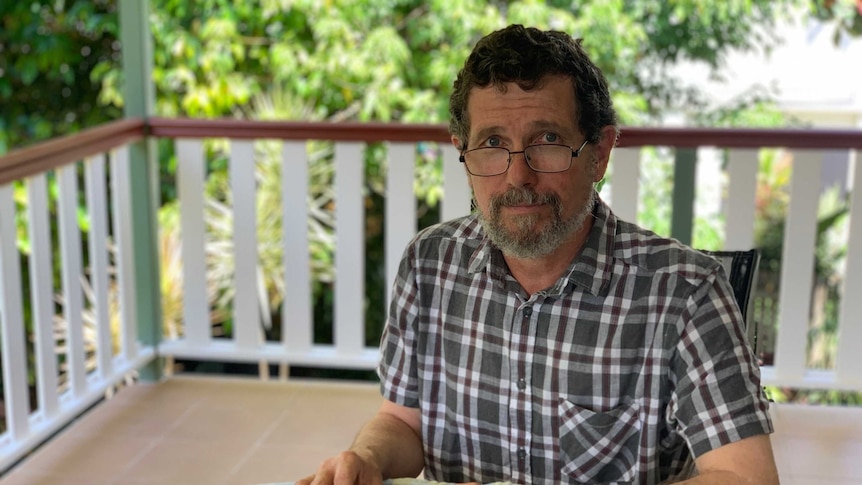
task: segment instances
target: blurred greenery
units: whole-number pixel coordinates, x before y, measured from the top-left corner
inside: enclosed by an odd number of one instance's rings
[[[811,16],[818,19],[830,21],[836,25],[836,31],[833,40],[834,44],[840,44],[842,35],[858,36],[862,35],[862,1],[858,0],[812,0],[809,5]]]
[[[0,2],[0,155],[12,148],[75,131],[120,117],[122,113],[118,105],[99,102],[103,76],[115,75],[120,59],[120,46],[116,39],[118,24],[115,0],[95,0],[91,1],[44,1]]]
[[[253,3],[230,0],[151,0],[152,12],[149,20],[153,39],[153,79],[157,92],[157,115],[203,117],[242,116],[255,96],[277,87],[309,104],[316,119],[393,120],[409,122],[445,122],[446,105],[454,74],[479,36],[513,21],[558,29],[583,38],[585,47],[608,76],[617,105],[626,124],[644,123],[669,109],[695,106],[704,101],[702,93],[668,72],[668,67],[685,59],[706,64],[718,77],[728,49],[767,50],[776,44],[769,28],[795,6],[809,6],[813,15],[833,21],[845,31],[858,34],[859,13],[849,3],[796,0],[730,0],[723,2],[633,0],[460,2],[404,0],[262,0]],[[120,47],[117,37],[117,0],[33,0],[0,3],[0,152],[120,117],[123,104]]]

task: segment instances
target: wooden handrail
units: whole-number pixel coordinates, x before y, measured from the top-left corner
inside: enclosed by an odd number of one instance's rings
[[[313,122],[224,119],[205,120],[201,119],[184,119],[152,118],[148,121],[151,136],[175,138],[197,138],[220,137],[239,139],[327,140],[332,141],[358,141],[379,142],[383,141],[410,142],[424,141],[450,143],[450,137],[447,127],[442,124],[423,124],[368,122]]]
[[[0,185],[70,163],[149,136],[173,138],[214,138],[352,141],[379,142],[416,142],[423,141],[448,143],[451,137],[445,124],[266,121],[231,119],[217,119],[213,120],[153,118],[146,120],[136,118],[116,121],[97,127],[14,151],[0,157]],[[727,148],[783,147],[801,149],[862,149],[862,130],[788,129],[676,128],[622,127],[617,146],[622,147],[655,146],[684,147],[713,146]]]
[[[426,141],[448,143],[451,137],[445,124],[434,124],[331,122],[263,121],[230,119],[215,120],[151,118],[148,123],[151,135],[159,137],[192,138],[220,137],[240,139],[273,139],[351,141],[396,141],[411,142]],[[789,148],[833,149],[862,148],[862,130],[811,129],[709,128],[622,127],[618,147],[653,146],[687,147],[708,146],[735,148],[784,147]]]
[[[0,185],[33,175],[83,159],[141,139],[146,135],[146,124],[143,119],[123,119],[55,139],[39,143],[32,146],[16,150],[0,157]]]
[[[651,146],[686,147],[711,146],[725,148],[749,148],[776,147],[806,149],[862,149],[862,130],[842,129],[774,129],[752,128],[694,128],[652,127],[622,127],[617,146],[624,147]]]

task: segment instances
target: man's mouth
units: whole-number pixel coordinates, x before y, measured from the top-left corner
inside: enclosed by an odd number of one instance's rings
[[[522,208],[537,207],[545,205],[544,203],[540,203],[536,202],[538,203],[532,203],[510,204],[506,205],[503,207],[516,208]]]

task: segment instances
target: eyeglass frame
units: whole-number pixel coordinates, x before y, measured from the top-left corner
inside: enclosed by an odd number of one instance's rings
[[[526,146],[522,151],[511,151],[504,147],[479,147],[463,151],[459,157],[459,161],[464,164],[466,169],[471,175],[479,177],[490,177],[505,174],[511,166],[512,160],[512,156],[518,154],[525,154],[525,162],[530,169],[538,173],[558,173],[563,172],[571,168],[571,158],[577,158],[588,143],[590,139],[585,139],[581,146],[577,150],[569,145],[559,144],[534,144]],[[545,170],[537,170],[531,164],[525,153],[529,148],[541,146],[559,146],[569,148],[571,153],[569,164],[565,169],[551,171]],[[465,157],[467,153],[490,148],[504,150],[508,152],[507,166],[503,171],[493,174],[479,175],[472,172],[466,162]]]

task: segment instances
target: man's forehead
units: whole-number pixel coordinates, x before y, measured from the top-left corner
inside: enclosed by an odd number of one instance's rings
[[[466,108],[468,112],[473,111],[477,98],[481,98],[485,101],[508,100],[531,97],[543,92],[554,97],[555,106],[570,100],[577,110],[577,101],[574,88],[574,81],[570,76],[558,75],[552,75],[543,77],[540,82],[521,83],[513,81],[472,87],[466,95]]]
[[[564,123],[559,122],[547,119],[537,119],[526,122],[525,126],[527,133],[532,133],[542,131],[550,131],[559,133],[566,132],[577,129],[573,120],[568,120]],[[477,138],[481,139],[496,134],[500,134],[504,135],[508,133],[509,128],[503,125],[497,124],[491,124],[486,126],[474,125],[471,130],[471,138]]]

